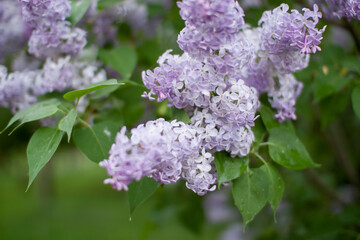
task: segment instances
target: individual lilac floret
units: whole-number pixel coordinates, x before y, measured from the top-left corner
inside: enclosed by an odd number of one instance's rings
[[[18,0],[22,8],[23,19],[34,28],[38,27],[40,23],[41,24],[45,22],[62,21],[70,14],[71,6],[71,2],[68,0]]]
[[[287,54],[295,51],[299,51],[304,54],[309,54],[321,50],[319,45],[323,37],[322,37],[325,27],[319,30],[315,27],[322,15],[318,10],[316,3],[313,11],[305,8],[303,10],[303,15],[296,10],[292,10],[291,13],[288,13],[289,7],[287,4],[281,4],[281,6],[276,8],[273,10],[264,12],[262,17],[259,22],[262,29],[261,46],[267,53],[272,55]]]
[[[25,46],[29,36],[29,29],[27,25],[23,21],[21,15],[19,6],[17,2],[13,0],[4,0],[0,2],[0,62],[3,62],[6,56],[12,53],[14,53],[21,49]]]
[[[203,52],[206,54],[219,49],[222,44],[230,42],[244,25],[243,12],[237,1],[233,0],[186,0],[177,3],[180,10],[180,15],[185,21],[186,26],[179,35],[178,39],[178,43],[181,49],[193,56],[200,57]]]
[[[273,107],[278,110],[278,112],[275,117],[281,122],[282,122],[288,119],[296,120],[295,110],[296,98],[300,95],[303,85],[301,82],[296,81],[295,77],[291,74],[284,75],[278,75],[274,80],[271,85],[269,92],[268,91],[269,100],[272,106]]]
[[[54,57],[63,54],[76,55],[86,44],[86,33],[84,30],[77,28],[71,28],[69,22],[65,21],[57,21],[59,22],[49,23],[43,24],[33,31],[29,41],[29,53],[34,55],[39,58]]]
[[[170,123],[162,119],[157,119],[140,125],[136,128],[132,129],[130,138],[126,136],[126,129],[124,126],[116,137],[115,143],[111,146],[109,159],[100,162],[100,166],[106,169],[111,178],[105,180],[105,183],[110,184],[117,190],[128,190],[128,185],[134,180],[139,181],[143,176],[151,177],[160,183],[167,184],[177,182],[182,176],[187,182],[187,186],[200,195],[215,189],[216,177],[210,173],[212,169],[211,164],[214,158],[204,150],[200,153],[200,147],[196,132],[189,126],[183,123],[174,121]]]

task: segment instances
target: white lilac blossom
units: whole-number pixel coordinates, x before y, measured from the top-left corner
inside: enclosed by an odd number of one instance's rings
[[[109,159],[100,162],[100,166],[106,169],[111,178],[105,180],[105,183],[110,184],[117,190],[128,190],[128,185],[134,180],[138,180],[146,176],[154,178],[158,182],[164,184],[174,183],[182,178],[186,180],[186,186],[198,194],[202,195],[215,189],[216,177],[213,172],[213,168],[211,164],[214,158],[211,154],[200,148],[201,146],[195,130],[190,126],[183,123],[174,121],[168,122],[163,119],[159,119],[139,125],[137,128],[132,129],[130,138],[126,136],[126,127],[123,127],[116,137],[115,143],[111,146]]]
[[[352,19],[354,19],[360,21],[360,0],[313,0],[310,2],[314,2],[318,4],[324,13],[325,18],[332,20],[334,19],[338,19],[345,18],[350,21]]]
[[[14,114],[15,113],[37,102],[37,97],[54,91],[63,91],[67,89],[78,89],[93,83],[106,80],[105,71],[98,68],[95,64],[91,64],[84,62],[70,62],[70,58],[69,56],[65,58],[60,58],[55,61],[47,59],[42,69],[34,70],[26,70],[14,72],[8,74],[6,67],[0,65],[0,106],[10,108]]]
[[[25,46],[29,36],[29,29],[27,25],[23,21],[21,15],[19,6],[17,2],[12,0],[5,0],[0,2],[0,62],[3,62],[4,58],[8,55],[17,51],[21,49]]]

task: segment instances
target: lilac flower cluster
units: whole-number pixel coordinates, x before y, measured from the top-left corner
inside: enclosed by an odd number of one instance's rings
[[[292,76],[288,77],[293,73],[301,70],[307,67],[311,53],[321,50],[319,46],[325,27],[319,30],[316,26],[322,14],[318,12],[318,6],[314,4],[314,10],[303,9],[303,14],[295,10],[288,12],[289,8],[285,3],[273,10],[264,12],[262,17],[259,22],[259,27],[252,29],[248,28],[243,30],[240,34],[250,42],[254,50],[254,54],[248,65],[241,69],[240,74],[247,84],[254,87],[261,93],[267,92],[272,106],[277,109],[278,113],[276,117],[279,121],[283,121],[287,119],[296,119],[295,108],[296,99],[300,93],[303,85]],[[282,96],[284,88],[290,91],[285,98],[279,98],[273,96]],[[279,81],[279,79],[287,79],[292,78],[292,81]]]
[[[82,88],[92,83],[106,80],[106,75],[104,70],[99,70],[95,64],[90,64],[86,62],[70,62],[70,58],[69,56],[65,58],[60,58],[55,61],[47,59],[42,69],[38,70],[29,70],[19,71],[8,74],[6,67],[0,65],[0,106],[10,108],[14,114],[15,113],[29,106],[37,101],[37,97],[41,95],[55,91],[63,91],[67,89],[77,89]]]
[[[173,55],[169,49],[158,60],[159,67],[142,72],[143,83],[150,91],[142,96],[159,102],[167,100],[170,107],[184,109],[191,118],[190,125],[174,121],[170,123],[163,120],[151,121],[131,131],[132,135],[130,139],[125,136],[125,128],[119,133],[111,149],[109,159],[104,161],[99,165],[106,168],[111,178],[104,182],[112,184],[118,190],[125,189],[133,179],[138,180],[144,176],[152,177],[159,182],[165,184],[177,181],[182,176],[187,182],[186,186],[201,195],[215,189],[216,174],[214,168],[212,153],[219,151],[229,152],[233,156],[247,156],[255,136],[250,128],[254,125],[257,110],[260,106],[259,97],[260,93],[267,93],[272,106],[278,110],[276,117],[281,121],[296,118],[294,104],[302,89],[302,84],[296,81],[292,73],[306,67],[309,60],[309,54],[320,50],[319,45],[325,28],[318,30],[316,26],[321,15],[314,4],[314,11],[303,9],[303,15],[294,9],[288,14],[288,7],[285,3],[272,11],[265,12],[259,22],[259,28],[250,28],[246,26],[243,19],[244,13],[236,0],[185,0],[178,2],[181,17],[185,20],[185,27],[178,36],[178,45],[185,52],[181,55]],[[159,176],[166,176],[165,180]]]
[[[4,60],[7,55],[16,52],[24,47],[28,40],[29,34],[29,27],[23,22],[18,4],[16,1],[10,0],[4,0],[0,2],[0,64]]]
[[[360,0],[315,0],[316,3],[320,5],[321,8],[325,14],[324,14],[326,18],[331,20],[334,19],[338,19],[345,18],[350,21],[352,19],[354,19],[360,21]]]
[[[200,149],[199,138],[195,130],[189,125],[177,121],[167,122],[163,119],[158,119],[155,121],[149,121],[145,125],[141,124],[136,128],[131,130],[132,135],[129,139],[126,135],[126,127],[123,127],[116,137],[115,144],[112,145],[109,159],[100,162],[100,166],[106,168],[111,178],[105,180],[105,183],[110,184],[117,190],[127,190],[130,183],[134,180],[139,180],[145,176],[151,177],[160,183],[165,184],[173,183],[181,179],[185,179],[187,187],[200,195],[202,195],[209,191],[215,190],[216,177],[212,166],[213,156],[204,149]]]
[[[39,58],[54,57],[63,54],[67,54],[76,55],[86,44],[86,33],[84,30],[77,28],[72,28],[70,22],[65,21],[65,18],[70,14],[71,4],[69,0],[55,0],[51,1],[47,0],[18,0],[21,6],[23,18],[33,29],[29,42],[29,52]]]

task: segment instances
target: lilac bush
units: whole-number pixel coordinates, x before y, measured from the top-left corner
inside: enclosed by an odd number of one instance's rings
[[[313,10],[303,8],[303,13],[293,10],[289,13],[289,5],[283,4],[271,11],[264,12],[257,28],[251,28],[243,22],[244,12],[236,0],[209,0],[205,1],[195,0],[184,0],[178,3],[180,15],[185,22],[185,27],[178,36],[178,45],[185,52],[179,56],[171,54],[172,50],[166,51],[158,60],[159,67],[142,72],[143,83],[151,91],[143,93],[143,97],[160,102],[167,100],[169,106],[185,110],[192,122],[184,125],[187,129],[174,128],[179,122],[166,123],[161,119],[151,121],[132,130],[131,141],[126,137],[124,128],[118,135],[116,142],[111,149],[109,159],[101,162],[100,166],[105,167],[112,178],[105,180],[119,190],[126,189],[133,179],[138,180],[145,176],[154,178],[157,182],[165,184],[177,181],[181,176],[187,181],[186,186],[200,195],[215,189],[216,175],[212,153],[226,151],[233,157],[237,156],[242,157],[248,155],[255,137],[251,129],[255,124],[256,114],[260,106],[259,98],[261,93],[267,93],[271,105],[278,111],[276,118],[281,122],[288,119],[296,119],[295,104],[303,85],[291,74],[307,67],[310,55],[321,50],[319,46],[325,27],[320,30],[316,27],[321,16],[316,4]],[[169,130],[164,132],[163,127],[178,132],[178,136]],[[179,145],[179,139],[186,139],[190,139]],[[138,138],[141,129],[142,140]],[[193,143],[187,142],[193,138]],[[159,176],[166,176],[166,180]],[[180,147],[183,143],[185,148]]]

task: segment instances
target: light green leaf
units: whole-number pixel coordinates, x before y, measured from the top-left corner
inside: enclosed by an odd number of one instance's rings
[[[233,182],[232,190],[233,198],[237,207],[240,211],[243,219],[244,225],[244,229],[247,224],[253,220],[253,219],[260,211],[265,205],[268,199],[268,179],[266,173],[262,169],[256,168],[254,169],[250,169]]]
[[[76,120],[77,115],[77,111],[76,109],[72,109],[65,117],[61,119],[58,125],[58,129],[67,133],[68,137],[68,142],[70,141],[72,130]]]
[[[93,99],[98,99],[111,93],[123,87],[134,86],[141,87],[145,88],[145,86],[137,83],[133,81],[129,80],[119,80],[118,83],[122,85],[119,85],[111,86],[97,90],[92,94],[90,98]]]
[[[261,166],[260,169],[264,171],[266,174],[268,178],[269,188],[268,200],[272,208],[274,213],[274,218],[275,216],[276,210],[278,206],[281,201],[284,191],[284,182],[281,176],[277,170],[271,163],[268,163]]]
[[[59,110],[58,107],[61,103],[59,100],[55,99],[50,99],[40,102],[39,102],[23,110],[14,115],[10,120],[8,124],[1,132],[2,133],[13,124],[17,121],[21,119],[21,123],[18,126],[14,128],[10,134],[22,125],[28,122],[34,121],[47,117],[54,115]]]
[[[29,167],[29,182],[27,187],[27,191],[37,175],[40,171],[51,158],[60,144],[63,134],[64,133],[57,129],[45,127],[42,127],[35,132],[31,138],[28,145],[27,150],[27,155]]]
[[[106,50],[102,49],[99,52],[99,57],[103,62],[119,72],[122,76],[122,78],[126,79],[130,79],[132,73],[135,68],[137,61],[137,55],[134,49],[128,46],[123,45],[116,48],[110,50]]]
[[[115,79],[110,79],[112,80],[108,80],[92,84],[91,84],[85,88],[84,89],[72,91],[67,93],[63,96],[65,100],[74,101],[79,98],[80,98],[85,95],[97,90],[100,89],[111,86],[111,87],[116,86],[124,85],[126,83],[120,83]]]
[[[172,107],[171,110],[171,115],[172,119],[186,123],[190,123],[191,122],[189,116],[187,114],[184,109],[178,109],[174,107]]]
[[[73,0],[71,5],[70,20],[73,25],[75,25],[79,22],[86,12],[90,5],[92,0],[83,0],[79,1],[77,0]]]
[[[246,170],[248,166],[249,162],[249,160],[248,156],[241,158],[237,157],[233,158],[226,152],[222,151],[223,152],[216,152],[214,156],[215,156],[215,164],[217,172],[218,182],[218,188],[225,182],[235,179],[241,176]]]
[[[139,181],[135,181],[135,180],[129,185],[128,196],[129,203],[130,209],[130,215],[133,215],[132,214],[136,208],[138,206],[151,196],[159,186],[159,185],[154,179],[146,177],[144,177]]]
[[[282,128],[274,128],[269,131],[270,136],[268,141],[272,144],[269,144],[269,152],[272,159],[279,164],[283,166],[291,169],[298,170],[303,169],[309,167],[318,167],[319,165],[313,162],[309,154],[306,149],[302,143],[297,137],[296,135],[292,133],[281,127]]]
[[[111,145],[114,143],[115,137],[119,129],[118,125],[112,122],[104,122],[93,125],[95,126],[88,126],[87,128],[75,130],[73,134],[74,143],[85,156],[90,160],[97,163],[103,160],[108,158]]]
[[[262,105],[260,109],[260,112],[261,118],[267,130],[278,127],[283,127],[295,134],[295,130],[291,122],[292,121],[286,121],[282,123],[281,123],[274,119],[275,115],[273,111],[268,107],[264,105]]]
[[[352,97],[352,105],[355,113],[358,118],[360,118],[360,86],[358,86],[354,88],[352,92],[351,99]]]

